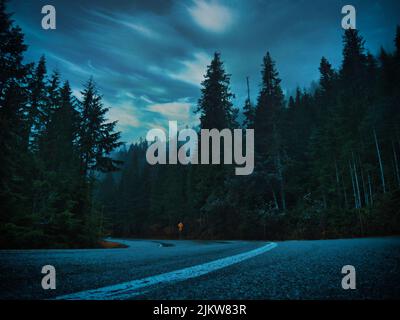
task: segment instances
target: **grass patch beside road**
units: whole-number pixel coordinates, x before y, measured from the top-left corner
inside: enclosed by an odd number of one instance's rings
[[[129,246],[116,242],[103,240],[99,242],[100,247],[104,249],[109,249],[122,248],[126,248]]]

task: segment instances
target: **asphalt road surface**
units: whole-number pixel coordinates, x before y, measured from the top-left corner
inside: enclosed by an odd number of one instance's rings
[[[261,241],[185,241],[117,240],[128,245],[128,248],[113,249],[57,250],[0,250],[0,299],[400,299],[400,237],[381,238],[348,239],[338,240],[269,242]],[[56,270],[56,290],[43,290],[41,284],[43,275],[41,271],[44,265],[53,265]],[[344,265],[353,265],[356,271],[356,290],[344,290],[341,283],[344,276],[341,272]]]

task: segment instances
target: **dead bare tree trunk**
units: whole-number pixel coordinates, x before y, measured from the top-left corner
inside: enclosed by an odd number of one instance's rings
[[[381,156],[381,154],[377,137],[375,127],[373,131],[373,132],[375,140],[376,149],[379,162],[380,167],[381,183],[382,181],[383,192],[386,193],[386,186],[385,182],[384,171]]]
[[[345,207],[347,210],[348,206],[348,202],[347,193],[344,181],[343,171],[341,174],[342,182],[343,191],[345,204]]]
[[[284,182],[282,164],[280,154],[280,152],[278,152],[277,159],[278,174],[280,183],[281,195],[282,209],[284,212],[286,209],[286,200],[285,195]]]
[[[361,208],[362,206],[361,198],[361,194],[359,184],[357,171],[356,167],[356,163],[354,157],[354,152],[352,156],[353,158],[353,164],[355,180],[356,188],[357,192],[357,196],[358,200],[357,199],[358,205],[358,207]]]
[[[369,186],[370,202],[372,206],[373,204],[373,200],[372,185],[371,176],[369,172],[368,174],[368,182]]]
[[[398,162],[397,154],[394,142],[392,139],[392,146],[394,158],[395,170],[397,180],[398,184],[398,187],[400,187],[400,178]]]
[[[275,207],[278,211],[279,209],[279,207],[276,194],[274,190],[272,190],[273,196]]]
[[[336,185],[337,193],[339,207],[341,207],[341,203],[340,188],[340,181],[338,168],[336,159],[335,162],[335,169],[336,177],[336,181],[337,187]]]
[[[351,163],[349,160],[349,165],[350,173],[352,184],[353,194],[355,203],[355,207],[356,209],[358,208],[358,204],[356,192],[355,183],[353,175],[353,172]]]
[[[364,193],[364,197],[365,205],[368,206],[369,204],[369,198],[368,191],[363,171],[361,169],[361,176],[363,189]]]

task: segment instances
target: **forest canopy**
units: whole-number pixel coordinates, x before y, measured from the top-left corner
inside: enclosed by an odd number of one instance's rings
[[[225,69],[220,53],[215,53],[201,84],[201,96],[195,111],[200,117],[199,129],[250,128],[255,130],[255,170],[249,177],[234,176],[232,165],[199,166],[149,166],[144,159],[148,143],[143,140],[118,153],[118,158],[125,163],[120,173],[108,173],[99,187],[98,196],[102,203],[110,234],[121,236],[150,237],[178,237],[177,223],[183,221],[186,238],[292,239],[308,239],[398,234],[400,229],[399,213],[400,199],[399,155],[400,149],[400,31],[398,27],[395,39],[395,52],[391,53],[383,50],[375,57],[364,48],[364,40],[358,30],[350,29],[343,32],[342,64],[336,71],[324,56],[320,61],[320,79],[314,91],[297,88],[295,96],[284,97],[277,65],[268,51],[262,60],[260,89],[256,102],[247,97],[243,108],[234,108],[229,75]],[[238,121],[240,112],[244,118],[243,124]]]
[[[102,98],[93,79],[89,79],[81,92],[82,99],[78,99],[72,94],[69,82],[62,80],[58,70],[48,74],[44,55],[37,63],[24,63],[23,53],[27,50],[21,29],[13,24],[10,14],[6,13],[4,0],[0,0],[0,142],[0,204],[0,247],[66,247],[95,246],[102,235],[101,222],[98,205],[94,202],[94,194],[97,172],[108,172],[116,170],[119,162],[112,159],[110,155],[113,150],[121,146],[120,133],[115,131],[116,122],[108,122],[106,115],[109,109],[103,105]]]

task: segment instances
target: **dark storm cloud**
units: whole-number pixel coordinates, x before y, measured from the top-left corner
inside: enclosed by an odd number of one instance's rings
[[[199,84],[212,55],[217,50],[221,52],[227,71],[232,74],[232,88],[237,97],[235,105],[242,106],[245,95],[245,78],[250,75],[252,98],[256,99],[260,77],[260,67],[263,55],[269,50],[277,63],[284,89],[290,93],[298,86],[304,87],[318,79],[318,67],[321,56],[326,56],[337,68],[341,61],[341,9],[347,2],[334,0],[314,1],[309,0],[297,1],[291,0],[241,1],[237,0],[205,1],[198,0],[182,1],[89,0],[71,1],[62,0],[46,1],[16,1],[10,1],[10,9],[16,13],[14,17],[26,34],[26,41],[30,46],[27,56],[27,61],[36,61],[43,53],[47,57],[49,69],[57,68],[71,83],[77,96],[83,84],[91,75],[98,84],[106,103],[112,107],[110,116],[113,120],[117,119],[125,141],[130,141],[144,135],[148,129],[154,126],[166,126],[168,119],[179,120],[182,125],[195,123],[196,119],[191,111],[199,96]],[[357,8],[357,26],[366,40],[366,46],[373,54],[379,50],[380,45],[392,50],[395,27],[399,21],[400,5],[398,1],[380,1],[365,0],[350,2]],[[41,29],[41,6],[51,4],[57,8],[57,31],[46,31]]]

